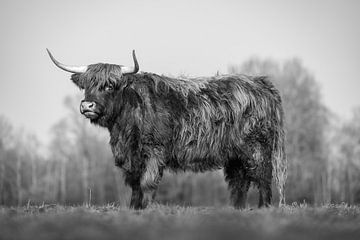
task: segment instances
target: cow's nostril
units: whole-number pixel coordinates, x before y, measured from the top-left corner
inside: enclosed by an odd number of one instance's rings
[[[94,108],[95,107],[95,103],[93,102],[92,102],[88,104],[88,108]]]
[[[94,102],[87,102],[83,101],[82,103],[81,101],[80,108],[80,112],[82,113],[88,111],[93,111],[95,109],[96,103]]]

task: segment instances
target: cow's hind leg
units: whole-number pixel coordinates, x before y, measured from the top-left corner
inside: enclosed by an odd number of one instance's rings
[[[261,164],[259,164],[258,175],[259,176],[257,183],[259,191],[259,200],[258,207],[268,207],[271,205],[272,193],[271,187],[272,179],[272,171],[271,152],[271,148],[270,146],[266,144],[262,144],[262,148],[258,148],[259,153],[254,155],[260,158],[255,160]]]
[[[264,207],[269,207],[271,204],[272,195],[271,186],[271,182],[263,182],[258,185],[259,190],[259,201],[258,206],[259,208]]]
[[[248,189],[249,191],[250,181],[246,176],[245,172],[242,168],[240,160],[232,160],[226,165],[224,170],[225,178],[228,183],[231,194],[231,199],[233,203],[235,208],[237,208],[244,209],[246,205],[247,195]]]

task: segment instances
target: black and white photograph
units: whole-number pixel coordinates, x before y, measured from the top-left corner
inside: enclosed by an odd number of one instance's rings
[[[360,239],[360,1],[354,0],[206,0],[27,0],[0,0],[0,240],[50,239],[83,240],[113,239],[140,240],[294,239]]]

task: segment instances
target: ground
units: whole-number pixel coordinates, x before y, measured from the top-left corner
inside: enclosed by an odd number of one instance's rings
[[[39,240],[46,239],[154,239],[205,239],[209,240],[216,239],[324,239],[328,240],[335,239],[360,239],[360,207],[343,205],[328,205],[321,207],[310,207],[305,204],[300,205],[295,204],[279,208],[236,210],[230,207],[223,208],[201,207],[188,207],[157,205],[152,205],[147,209],[139,211],[113,205],[101,206],[63,206],[55,205],[29,206],[14,208],[0,207],[0,239],[35,239]]]

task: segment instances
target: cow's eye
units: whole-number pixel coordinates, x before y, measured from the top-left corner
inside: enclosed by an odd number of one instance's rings
[[[105,91],[113,91],[114,89],[115,88],[111,85],[109,85],[105,87]]]

